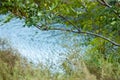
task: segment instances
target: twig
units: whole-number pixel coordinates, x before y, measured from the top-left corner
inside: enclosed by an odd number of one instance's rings
[[[109,7],[107,8],[112,8],[112,6],[108,4],[105,0],[97,0],[97,2],[104,6]],[[115,10],[112,11],[120,18],[120,14]]]
[[[72,25],[73,25],[74,29],[75,27],[77,31],[78,29],[78,32],[82,32],[81,31],[78,27],[79,26],[77,26],[69,20],[63,16],[61,15],[57,15],[68,22]]]
[[[108,7],[111,8],[112,6],[108,4],[105,0],[98,0],[96,1],[103,5]]]

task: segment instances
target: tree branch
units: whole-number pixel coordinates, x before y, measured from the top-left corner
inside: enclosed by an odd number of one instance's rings
[[[81,31],[80,28],[73,23],[69,20],[63,16],[58,14],[57,16],[58,16],[70,23],[72,26],[73,24],[73,27],[77,30],[66,29],[62,28],[58,28],[52,27],[44,30],[57,30],[64,31],[71,32],[79,34],[84,34],[91,35],[102,38],[103,39],[107,41],[116,46],[120,47],[120,44],[116,43],[116,42],[104,36],[94,33],[86,31]],[[100,0],[102,1],[98,0],[97,0],[99,3],[110,8],[112,7],[112,6],[108,4],[105,0]],[[41,30],[41,27],[39,26],[40,27],[36,26],[37,28]],[[119,13],[113,12],[117,14]],[[120,17],[120,16],[119,15],[119,17]]]
[[[103,39],[107,41],[116,46],[120,47],[120,44],[119,44],[108,38],[104,36],[94,33],[86,31],[79,31],[81,32],[74,30],[67,29],[61,28],[51,28],[48,30],[58,30],[62,31],[71,32],[79,34],[84,34],[91,35],[102,38]],[[38,29],[40,29],[39,27]]]
[[[103,5],[108,7],[111,8],[112,6],[108,4],[105,0],[98,0],[96,1]]]
[[[64,20],[68,21],[71,25],[73,25],[73,27],[75,27],[76,28],[76,30],[71,30],[71,29],[64,29],[64,28],[55,28],[55,27],[54,28],[52,27],[51,28],[45,29],[44,30],[60,30],[61,31],[73,32],[73,33],[77,33],[77,34],[88,34],[88,35],[93,35],[93,36],[99,37],[109,42],[112,44],[116,46],[119,46],[120,47],[120,44],[117,43],[112,40],[104,36],[100,35],[99,34],[93,33],[92,32],[88,32],[88,31],[81,31],[77,26],[63,16],[59,15],[60,17],[62,17]],[[39,29],[41,30],[41,26],[36,26]],[[43,30],[43,29],[42,30]]]
[[[104,6],[109,7],[107,8],[112,8],[112,6],[108,4],[105,0],[97,0],[97,2]],[[120,14],[115,10],[112,11],[120,18]]]
[[[110,39],[106,37],[95,33],[89,32],[84,32],[84,33],[96,36],[97,37],[99,37],[111,43],[116,46],[119,46],[120,48],[120,44],[117,43]]]
[[[78,32],[82,32],[81,31],[78,27],[79,26],[77,26],[69,20],[63,16],[61,15],[57,15],[68,22],[72,25],[73,25],[74,29],[75,27],[77,31],[78,29]]]

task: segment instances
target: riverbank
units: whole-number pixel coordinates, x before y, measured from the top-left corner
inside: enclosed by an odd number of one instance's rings
[[[55,72],[56,73],[51,72],[50,68],[53,66],[46,66],[40,63],[40,64],[36,66],[32,63],[31,63],[25,58],[21,55],[20,56],[19,52],[11,48],[9,44],[5,41],[4,40],[0,40],[1,41],[0,44],[1,49],[0,50],[0,80],[102,80],[119,80],[120,78],[119,76],[120,72],[120,67],[119,63],[115,61],[111,62],[109,61],[112,59],[108,58],[106,61],[102,55],[98,53],[95,53],[89,50],[89,53],[87,53],[83,56],[81,57],[79,53],[76,52],[78,51],[71,52],[69,53],[72,53],[67,56],[66,60],[63,61],[61,67],[63,71],[63,73]],[[9,47],[5,48],[5,46],[9,46]]]
[[[88,80],[90,78],[93,80],[95,80],[95,78],[92,74],[92,77],[91,75],[84,64],[82,67],[84,66],[84,68],[76,72],[75,68],[72,72],[72,68],[69,68],[71,67],[69,63],[69,65],[69,66],[67,66],[68,64],[67,65],[68,61],[66,64],[66,61],[63,63],[62,64],[64,72],[62,73],[57,72],[53,74],[54,73],[50,71],[50,68],[52,67],[45,66],[41,64],[40,64],[37,66],[36,66],[28,61],[27,60],[27,59],[22,57],[19,53],[18,51],[12,49],[8,44],[9,43],[5,43],[7,42],[3,40],[0,40],[1,41],[0,44],[1,49],[0,50],[0,80],[76,80],[81,79],[81,80],[85,79]],[[3,47],[6,46],[6,45],[10,47],[7,48]]]

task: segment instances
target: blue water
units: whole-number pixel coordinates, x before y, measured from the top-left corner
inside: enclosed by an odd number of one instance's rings
[[[13,48],[18,50],[22,56],[27,58],[30,61],[34,63],[42,63],[48,66],[52,66],[52,69],[57,70],[59,70],[62,61],[65,60],[66,56],[69,52],[68,47],[70,50],[70,48],[72,49],[74,44],[73,43],[81,42],[82,43],[84,42],[84,38],[81,36],[80,35],[76,37],[71,37],[75,34],[59,31],[42,31],[33,26],[32,25],[29,29],[26,25],[26,27],[23,27],[24,23],[24,20],[21,20],[17,18],[13,18],[10,22],[6,23],[3,24],[4,18],[5,20],[6,15],[0,15],[0,21],[1,19],[0,26],[0,38],[4,38],[8,40],[9,40],[10,44]],[[55,23],[54,26],[56,26],[63,27],[64,25]],[[82,47],[77,47],[83,49],[84,49],[83,45]]]

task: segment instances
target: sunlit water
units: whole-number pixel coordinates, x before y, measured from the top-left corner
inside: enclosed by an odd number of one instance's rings
[[[0,38],[4,38],[8,40],[9,40],[10,43],[12,47],[18,50],[22,56],[26,57],[28,60],[36,64],[37,63],[41,63],[49,65],[47,66],[52,66],[52,69],[55,70],[60,71],[60,66],[62,61],[65,60],[66,56],[68,52],[68,48],[67,47],[63,47],[66,45],[72,48],[73,47],[73,43],[78,41],[82,43],[84,41],[82,37],[81,36],[73,37],[71,36],[74,36],[70,33],[66,33],[61,31],[42,31],[38,29],[33,26],[29,28],[27,27],[23,27],[24,23],[24,20],[21,20],[17,18],[13,18],[10,22],[3,24],[3,22],[1,21],[0,24]],[[54,26],[61,27],[65,26],[64,25],[60,24],[54,24]],[[1,20],[3,20],[6,16],[2,15],[0,15],[0,20]],[[79,48],[83,49],[83,46]]]

